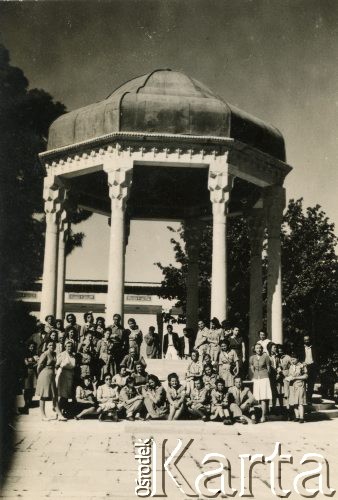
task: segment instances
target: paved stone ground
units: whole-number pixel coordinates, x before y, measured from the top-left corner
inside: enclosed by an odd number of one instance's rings
[[[37,408],[30,411],[30,416],[20,416],[15,423],[16,439],[13,465],[1,494],[2,498],[38,499],[60,497],[67,499],[101,499],[105,498],[136,499],[134,488],[138,465],[134,458],[134,443],[137,438],[154,437],[157,443],[168,437],[168,449],[173,450],[178,438],[195,440],[179,465],[186,477],[193,481],[201,471],[200,462],[206,453],[216,452],[224,454],[232,465],[232,486],[239,489],[240,463],[238,457],[239,453],[257,453],[272,454],[276,440],[282,442],[282,453],[293,453],[294,465],[283,465],[283,488],[290,487],[297,472],[307,470],[298,463],[304,453],[315,452],[323,454],[330,464],[330,485],[338,490],[338,419],[300,424],[296,423],[268,422],[264,424],[244,426],[238,423],[229,428],[217,423],[206,423],[194,421],[178,422],[137,422],[101,423],[96,420],[59,422],[55,421],[41,422]],[[262,500],[275,498],[270,489],[268,465],[257,465],[254,470],[253,490],[255,498]],[[187,498],[168,477],[167,482],[167,494],[169,499],[177,500]],[[303,498],[292,492],[290,499]],[[316,498],[325,498],[319,494]],[[235,498],[240,498],[238,492]]]

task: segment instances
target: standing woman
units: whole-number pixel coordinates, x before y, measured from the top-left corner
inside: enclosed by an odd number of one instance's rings
[[[57,392],[55,380],[55,367],[56,363],[55,346],[54,342],[49,342],[47,346],[47,350],[41,354],[38,362],[37,369],[38,376],[36,388],[36,396],[40,397],[40,409],[42,420],[45,421],[49,420],[46,415],[45,408],[45,404],[46,400],[53,400],[53,408],[55,408],[59,416],[60,420],[65,420],[60,411],[57,400]]]
[[[239,367],[238,358],[236,352],[232,349],[230,347],[229,341],[225,339],[226,340],[221,341],[220,347],[221,349],[218,360],[219,370],[219,377],[223,379],[226,389],[234,385],[234,377],[238,375]]]
[[[289,405],[294,408],[295,416],[294,420],[300,423],[304,423],[304,404],[305,406],[307,401],[306,396],[306,392],[305,383],[308,377],[307,369],[306,364],[299,361],[299,357],[295,352],[290,355],[291,359],[291,364],[289,368],[289,373],[287,377],[289,384]]]
[[[65,403],[70,399],[74,399],[74,386],[73,388],[75,365],[75,357],[73,351],[73,344],[69,341],[65,341],[65,350],[57,356],[56,368],[58,369],[57,378],[57,389],[59,401],[59,407],[63,407]],[[62,420],[66,420],[64,417]]]
[[[260,403],[262,411],[261,423],[266,422],[266,415],[268,407],[268,402],[272,399],[272,395],[269,376],[271,369],[271,365],[269,355],[263,351],[263,346],[257,342],[254,348],[255,354],[250,357],[250,367],[253,377],[253,394],[256,401]]]
[[[134,318],[130,318],[128,321],[128,324],[130,331],[128,338],[129,345],[129,349],[133,346],[136,350],[138,356],[140,353],[140,347],[143,339],[143,335],[141,330],[139,328]]]
[[[230,348],[234,350],[236,353],[238,358],[239,368],[239,376],[243,376],[243,366],[246,360],[246,352],[244,340],[240,334],[240,329],[236,326],[235,326],[232,331],[232,335],[230,336],[228,340],[229,340]]]
[[[209,334],[207,338],[209,346],[209,350],[208,351],[210,355],[212,364],[215,364],[217,361],[220,349],[219,345],[223,334],[222,328],[218,319],[214,317],[210,323],[210,329]]]
[[[47,315],[45,318],[45,320],[44,331],[48,334],[54,329],[55,325],[55,317],[52,315]]]
[[[23,409],[23,413],[29,414],[29,409],[31,405],[35,390],[37,381],[37,365],[39,358],[37,354],[37,347],[36,343],[32,341],[28,344],[26,353],[24,358],[24,362],[26,371],[24,380],[24,384],[23,395],[25,404]]]

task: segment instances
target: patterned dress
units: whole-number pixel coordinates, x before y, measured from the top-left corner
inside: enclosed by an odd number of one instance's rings
[[[238,357],[235,351],[231,349],[232,350],[226,351],[221,351],[219,355],[218,361],[219,367],[219,375],[224,381],[226,388],[230,387],[234,385],[234,378],[233,371],[235,366],[238,361]]]

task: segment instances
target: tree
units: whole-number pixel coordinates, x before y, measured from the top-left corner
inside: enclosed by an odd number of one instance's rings
[[[247,273],[249,257],[249,242],[246,227],[246,220],[241,217],[229,219],[227,238],[228,256],[229,317],[231,321],[241,324],[242,328],[247,328],[248,324],[249,290],[249,278]],[[156,263],[163,273],[164,278],[161,284],[160,297],[171,299],[177,299],[177,306],[183,309],[183,319],[185,318],[186,296],[186,282],[188,266],[188,261],[185,249],[185,227],[183,223],[177,231],[169,226],[169,230],[178,236],[171,239],[175,255],[175,259],[179,266]],[[199,260],[200,269],[199,284],[199,300],[200,304],[199,313],[200,317],[208,318],[210,309],[211,262],[212,242],[212,226],[208,222],[201,231],[201,240]]]
[[[334,233],[334,226],[319,205],[303,210],[303,199],[290,200],[284,219],[282,230],[282,250],[284,330],[287,336],[297,341],[300,335],[307,333],[313,337],[324,357],[333,347],[337,330],[338,276],[338,262],[335,250],[337,243],[337,238]]]
[[[320,340],[318,347],[323,355],[332,348],[335,338],[337,326],[338,285],[337,281],[338,263],[335,251],[337,239],[334,233],[334,226],[319,205],[303,210],[303,200],[290,200],[281,229],[283,295],[284,299],[283,308],[284,333],[287,338],[298,342],[302,334],[307,333]],[[234,323],[240,323],[245,332],[248,327],[249,301],[249,244],[245,218],[229,218],[227,239],[228,251],[228,264],[229,320]],[[183,309],[183,320],[185,316],[186,294],[187,260],[184,241],[185,237],[185,229],[183,224],[176,232],[177,237],[171,239],[177,265],[156,263],[163,273],[164,278],[161,284],[160,297],[177,300],[177,306]],[[208,224],[201,233],[200,272],[199,286],[200,294],[200,315],[207,318],[210,310],[210,287],[212,227]],[[267,256],[262,260],[263,272],[263,296],[266,304],[266,280]]]
[[[29,89],[28,81],[21,69],[11,66],[8,50],[0,44],[0,185],[1,189],[0,206],[0,244],[1,248],[0,261],[0,348],[1,414],[2,444],[10,437],[8,423],[12,410],[13,395],[15,397],[20,363],[20,341],[31,334],[36,323],[23,304],[15,301],[16,290],[32,284],[41,274],[42,269],[45,226],[44,222],[42,192],[44,172],[37,155],[46,148],[48,130],[51,123],[66,110],[64,105],[55,101],[46,91],[38,89]],[[73,233],[68,244],[69,251],[76,245],[82,245],[83,233]],[[72,215],[73,222],[78,222],[88,217],[88,213],[74,209]]]

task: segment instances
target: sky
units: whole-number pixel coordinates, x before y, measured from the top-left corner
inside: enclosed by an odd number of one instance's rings
[[[169,68],[181,71],[202,82],[228,102],[276,126],[284,134],[288,163],[294,167],[285,182],[288,198],[303,198],[306,206],[321,205],[331,220],[338,224],[337,180],[338,155],[338,2],[333,0],[114,0],[109,2],[0,2],[0,19],[1,41],[10,50],[11,63],[23,70],[32,88],[41,88],[66,105],[69,111],[103,99],[125,81],[158,68]],[[162,275],[153,262],[169,263],[173,258],[167,222],[133,221],[126,257],[126,281],[159,281]],[[67,260],[67,277],[75,279],[107,279],[109,232],[107,218],[95,215],[76,228],[86,234],[83,248],[75,250]]]

